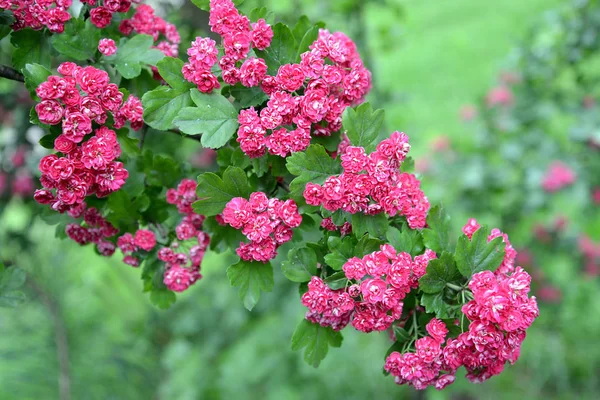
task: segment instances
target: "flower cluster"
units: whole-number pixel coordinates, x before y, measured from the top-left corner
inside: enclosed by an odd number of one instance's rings
[[[119,237],[117,241],[117,245],[124,255],[123,262],[134,267],[138,267],[140,264],[139,256],[135,254],[141,250],[147,252],[151,251],[156,245],[156,236],[152,231],[145,229],[138,229],[134,235],[128,232]]]
[[[117,85],[110,83],[106,72],[90,66],[82,68],[67,62],[60,65],[58,69],[62,76],[51,76],[37,87],[36,93],[42,100],[34,107],[41,123],[53,125],[62,123],[62,133],[55,139],[54,148],[63,155],[50,154],[40,161],[41,182],[44,189],[36,191],[35,198],[40,204],[50,204],[54,210],[62,212],[81,207],[86,197],[94,194],[98,197],[104,197],[122,187],[128,177],[128,173],[121,162],[115,160],[121,155],[121,149],[114,131],[103,125],[111,112],[114,119],[114,128],[120,128],[129,120],[133,129],[141,127],[143,109],[139,99],[131,95],[125,103]],[[86,136],[93,133],[92,137],[86,140]],[[101,125],[94,129],[94,123]]]
[[[392,216],[399,214],[406,217],[409,225],[412,229],[425,227],[426,221],[426,216],[430,206],[428,199],[420,188],[420,181],[412,174],[400,172],[399,168],[410,148],[407,137],[404,133],[394,132],[391,136],[378,144],[377,150],[368,155],[362,147],[350,146],[346,147],[341,155],[342,165],[344,172],[337,176],[328,177],[323,185],[308,183],[303,194],[307,204],[317,206],[321,205],[330,212],[340,209],[352,214],[360,212],[368,214],[374,214],[385,212]]]
[[[183,217],[177,226],[175,230],[177,240],[172,242],[170,246],[161,248],[158,253],[158,258],[165,263],[164,283],[171,290],[178,292],[186,291],[194,283],[201,278],[200,269],[205,252],[210,242],[210,237],[202,229],[205,217],[201,215],[194,213],[191,206],[193,202],[197,200],[196,189],[196,183],[189,179],[183,179],[175,189],[168,189],[167,194],[167,202],[177,206],[179,212]]]
[[[167,22],[162,18],[154,14],[154,10],[151,5],[141,4],[135,10],[135,12],[130,19],[123,19],[120,23],[119,30],[123,35],[127,36],[134,32],[140,34],[144,34],[152,36],[155,42],[155,48],[163,52],[166,56],[177,57],[179,53],[178,48],[181,39],[179,34],[175,25]],[[113,0],[116,1],[123,1],[121,0]]]
[[[226,204],[222,214],[222,221],[234,228],[241,230],[251,243],[241,243],[236,252],[244,260],[248,261],[252,260],[266,262],[276,256],[278,247],[292,238],[292,229],[297,227],[302,223],[302,218],[297,209],[296,203],[291,199],[284,201],[274,198],[269,199],[264,192],[255,192],[250,195],[249,200],[239,197],[234,198]]]
[[[439,391],[454,382],[455,378],[454,374],[449,374],[441,373],[444,364],[442,346],[448,333],[448,330],[443,322],[434,318],[426,326],[426,330],[429,335],[418,339],[415,342],[416,352],[407,352],[402,354],[395,351],[388,356],[384,365],[384,369],[395,377],[396,384],[409,384],[418,390],[422,390],[429,386],[435,386]]]
[[[116,54],[117,50],[116,44],[115,44],[114,40],[105,38],[104,38],[99,41],[98,47],[98,51],[99,49],[100,53],[106,56],[110,56]]]
[[[85,245],[89,243],[94,243],[99,253],[104,256],[111,256],[115,251],[116,245],[108,239],[116,235],[119,231],[100,214],[97,209],[93,207],[87,208],[84,202],[78,207],[70,210],[69,215],[74,218],[83,218],[82,223],[72,223],[67,225],[65,231],[68,237],[80,245]]]
[[[115,13],[124,13],[128,12],[131,6],[132,2],[131,0],[103,0],[102,6],[98,6],[91,9],[90,14],[90,20],[95,26],[102,29],[109,26]],[[82,0],[82,2],[92,6],[96,5],[96,0]]]
[[[567,165],[560,161],[554,161],[549,167],[547,172],[542,181],[542,187],[545,191],[550,193],[558,191],[567,186],[575,182],[576,176],[573,170]]]
[[[48,0],[44,1],[30,0],[0,0],[0,9],[9,10],[13,12],[15,22],[10,26],[13,30],[17,31],[28,27],[37,30],[47,27],[52,33],[62,33],[66,22],[72,17],[67,10],[72,5],[72,0]]]
[[[404,297],[413,289],[418,287],[418,279],[425,274],[428,262],[437,256],[431,249],[413,259],[408,253],[403,252],[397,253],[393,247],[388,244],[381,246],[380,250],[367,255],[362,258],[353,257],[342,266],[346,277],[352,284],[344,290],[332,290],[318,277],[312,277],[308,290],[302,297],[302,304],[309,309],[306,318],[312,322],[338,330],[342,329],[351,321],[354,328],[363,332],[382,331],[388,329],[394,321],[401,317]]]
[[[462,311],[470,321],[468,331],[459,334],[457,338],[449,338],[442,348],[447,329],[438,321],[433,322],[438,328],[431,326],[432,322],[426,327],[430,337],[424,337],[415,341],[416,353],[403,353],[393,352],[386,360],[385,369],[396,377],[396,384],[408,384],[420,390],[432,385],[439,390],[453,382],[456,371],[463,365],[467,371],[467,378],[474,382],[482,382],[501,372],[507,362],[514,363],[519,357],[521,344],[525,337],[525,331],[539,314],[537,303],[535,297],[528,297],[531,278],[520,266],[511,273],[485,271],[474,274],[468,286],[474,299],[463,305]]]

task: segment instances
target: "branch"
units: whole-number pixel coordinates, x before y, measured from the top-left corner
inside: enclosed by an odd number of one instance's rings
[[[24,82],[24,75],[19,72],[19,71],[13,68],[4,65],[0,65],[0,77],[2,77],[11,80],[22,82]]]
[[[42,302],[47,308],[54,323],[56,350],[59,367],[59,377],[58,381],[59,387],[59,395],[61,400],[71,400],[70,382],[71,382],[69,370],[69,353],[67,332],[62,314],[58,304],[55,300],[49,296],[47,292],[32,279],[28,279],[28,283],[31,287],[40,297]]]

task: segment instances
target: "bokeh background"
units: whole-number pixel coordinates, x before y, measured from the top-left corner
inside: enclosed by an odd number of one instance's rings
[[[253,312],[247,312],[226,278],[227,257],[208,253],[202,264],[204,278],[166,311],[155,309],[141,289],[140,271],[123,264],[119,257],[101,258],[91,249],[63,239],[62,228],[29,199],[37,182],[37,162],[44,152],[36,143],[42,133],[27,124],[30,104],[18,83],[0,79],[0,258],[26,271],[25,302],[14,308],[0,308],[0,399],[106,399],[515,399],[596,399],[600,389],[600,320],[599,271],[600,247],[599,117],[595,99],[600,95],[600,8],[594,1],[512,0],[491,3],[474,0],[275,0],[271,1],[245,0],[242,11],[266,5],[282,21],[292,21],[302,14],[325,22],[330,30],[343,30],[356,41],[374,76],[374,87],[369,99],[377,108],[385,108],[387,131],[400,130],[411,136],[412,153],[431,203],[444,202],[457,233],[469,216],[508,233],[515,248],[521,251],[519,261],[534,276],[534,290],[541,307],[541,316],[529,330],[520,361],[484,384],[473,385],[460,376],[455,384],[440,393],[431,388],[421,393],[397,385],[382,373],[384,354],[391,343],[386,333],[365,335],[348,328],[341,348],[332,350],[318,369],[310,367],[290,347],[291,333],[305,312],[298,299],[297,288],[277,273],[274,292],[265,294]],[[151,3],[190,40],[205,33],[206,16],[187,1]],[[210,167],[211,154],[174,138],[149,135],[146,145],[187,160],[190,178]],[[0,41],[0,64],[10,59],[11,45],[7,37]]]

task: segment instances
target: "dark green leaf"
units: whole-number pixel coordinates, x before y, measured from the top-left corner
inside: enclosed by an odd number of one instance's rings
[[[408,156],[403,162],[400,169],[401,169],[402,172],[407,173],[411,173],[414,171],[415,165],[414,159],[412,157]]]
[[[274,286],[273,273],[273,269],[270,263],[250,262],[241,260],[237,263],[230,266],[227,270],[227,275],[232,286],[239,286],[239,296],[248,310],[252,310],[259,300],[261,292],[270,292]]]
[[[153,90],[145,93],[142,97],[142,102],[144,109],[144,122],[150,126],[158,130],[167,130],[173,128],[173,121],[182,108],[192,105],[192,103],[189,91],[182,91],[164,86],[160,86]]]
[[[193,135],[202,134],[201,142],[204,147],[213,148],[219,148],[225,145],[231,138],[235,134],[238,127],[237,112],[234,106],[223,96],[217,93],[207,94],[201,93],[196,89],[191,89],[191,98],[197,107],[187,107],[182,109],[175,118],[174,123],[183,133]]]
[[[435,314],[437,318],[446,318],[448,315],[448,305],[444,302],[443,295],[443,291],[436,293],[424,293],[421,298],[421,305],[425,308],[427,313],[431,313]]]
[[[331,158],[322,146],[313,144],[307,148],[306,152],[298,152],[293,154],[287,158],[286,165],[289,172],[297,177],[291,182],[290,187],[291,191],[294,196],[302,196],[306,183],[310,182],[322,184],[327,177],[341,173],[341,166],[338,161]]]
[[[37,97],[35,90],[42,82],[46,81],[49,76],[53,73],[45,67],[39,64],[27,64],[23,69],[23,74],[25,78],[25,85],[33,97]],[[35,113],[35,109],[31,112]],[[37,117],[37,113],[35,116]]]
[[[52,46],[61,54],[79,61],[93,59],[96,53],[99,41],[101,37],[101,32],[97,27],[93,25],[89,19],[85,21],[81,19],[72,18],[69,22],[66,23],[64,32],[60,34],[52,36],[51,41]]]
[[[317,272],[317,258],[315,252],[307,247],[302,248],[296,248],[291,250],[288,254],[288,260],[282,263],[282,272],[288,279],[294,282],[308,282],[314,274],[315,276]]]
[[[277,73],[280,66],[287,64],[294,63],[296,59],[298,44],[294,36],[289,27],[282,23],[278,23],[272,27],[274,35],[270,47],[263,51],[259,50],[255,51],[257,56],[264,59],[268,67],[268,74],[275,76]]]
[[[426,269],[426,273],[419,281],[419,288],[426,293],[437,293],[443,290],[446,286],[446,284],[454,281],[460,278],[460,275],[457,269],[455,261],[450,253],[444,252],[439,258],[431,260],[429,262]]]
[[[473,235],[470,241],[466,235],[461,236],[458,241],[455,254],[458,269],[463,276],[468,277],[476,273],[486,270],[495,271],[503,261],[505,253],[505,244],[502,237],[497,237],[488,243],[487,238],[490,232],[484,227],[480,227]]]
[[[297,52],[296,61],[298,64],[301,60],[301,54],[309,50],[309,46],[318,38],[319,27],[313,26],[305,32],[301,39],[299,39],[299,44]]]
[[[224,90],[223,95],[227,96],[231,96],[235,99],[234,106],[238,109],[244,109],[248,108],[252,106],[257,106],[263,103],[268,100],[268,97],[264,91],[259,87],[247,87],[237,84],[237,85],[229,87],[226,92]]]
[[[232,198],[237,197],[248,198],[251,190],[245,172],[239,168],[231,166],[225,171],[222,179],[217,175],[213,173],[207,173],[201,174],[198,178],[198,183],[197,192],[199,200],[193,204],[194,212],[208,216],[213,216],[222,212],[226,205]]]
[[[388,241],[397,251],[409,253],[413,256],[420,254],[423,249],[422,238],[420,232],[417,230],[409,229],[407,225],[403,225],[402,232],[394,227],[389,228],[386,236]]]
[[[388,219],[384,213],[373,215],[367,215],[358,213],[352,215],[352,230],[356,237],[360,238],[366,233],[375,238],[384,238],[389,226]]]
[[[450,219],[442,205],[437,205],[428,211],[427,222],[428,227],[422,231],[423,241],[426,247],[435,251],[435,252],[440,253],[444,251],[453,252],[452,245],[450,241]]]
[[[171,305],[175,303],[176,299],[175,293],[165,288],[158,289],[152,289],[150,296],[150,300],[152,304],[161,309],[168,309]]]
[[[329,276],[324,280],[328,287],[333,290],[344,288],[348,282],[348,280],[344,272],[343,271],[339,271]]]
[[[316,368],[327,355],[329,346],[336,347],[340,347],[343,339],[341,333],[335,331],[329,327],[326,328],[303,319],[296,328],[292,338],[292,349],[296,351],[305,347],[304,356],[304,360],[310,365]]]
[[[48,43],[47,37],[44,31],[36,31],[28,28],[11,33],[10,43],[17,48],[12,52],[12,64],[14,68],[21,70],[28,64],[39,64],[43,66],[50,67],[51,55]]]
[[[371,105],[367,102],[362,104],[354,109],[347,107],[342,116],[343,126],[352,145],[364,147],[368,154],[375,148],[375,140],[378,136],[384,120],[384,111],[380,109],[374,111]]]

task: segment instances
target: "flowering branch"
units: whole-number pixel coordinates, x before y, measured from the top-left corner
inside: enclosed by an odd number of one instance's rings
[[[24,75],[15,69],[4,65],[0,65],[0,77],[2,77],[11,80],[22,82],[24,82]]]

